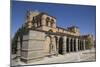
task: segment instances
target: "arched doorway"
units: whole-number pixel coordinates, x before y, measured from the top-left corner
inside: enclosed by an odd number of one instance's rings
[[[51,45],[51,37],[50,36],[46,36],[45,41],[45,46],[44,47],[46,55],[50,55],[51,53],[51,47],[50,49]]]
[[[56,50],[58,50],[58,39],[56,35],[55,37],[55,42]]]
[[[74,38],[74,51],[76,51],[76,40]]]
[[[80,50],[82,50],[82,47],[81,49],[82,45],[82,41],[80,39]]]
[[[69,38],[67,38],[66,41],[66,52],[69,52]]]
[[[59,48],[58,52],[59,54],[63,54],[63,39],[64,38],[60,37],[59,42]]]
[[[81,49],[82,51],[84,46],[83,45],[83,41],[82,39]]]
[[[73,49],[73,45],[72,47],[73,43],[72,45],[73,41],[71,38],[70,43],[70,49],[72,53]]]

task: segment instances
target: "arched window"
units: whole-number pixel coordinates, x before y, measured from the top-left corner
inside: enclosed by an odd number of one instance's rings
[[[49,25],[50,18],[48,16],[46,19],[46,26],[50,26]]]
[[[51,26],[52,28],[54,24],[54,20],[52,19],[51,19]]]
[[[33,24],[35,21],[35,17],[33,17],[32,22]]]
[[[35,20],[35,17],[33,17],[33,20]]]

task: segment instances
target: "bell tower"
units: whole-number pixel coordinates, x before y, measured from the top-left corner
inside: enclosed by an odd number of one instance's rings
[[[43,25],[42,28],[43,30],[47,31],[52,30],[54,33],[56,30],[56,18],[47,14],[43,14],[42,17],[42,21],[41,21]]]
[[[54,33],[56,31],[55,27],[56,29],[56,18],[52,16],[51,16],[46,13],[35,11],[28,11],[27,13],[26,26],[29,28],[42,30],[47,31],[52,30]]]
[[[38,14],[39,16],[39,12],[37,11],[27,11],[27,15],[25,16],[27,16],[26,21],[26,26],[29,28],[33,28],[33,27],[38,25],[36,25],[37,19],[36,18]]]

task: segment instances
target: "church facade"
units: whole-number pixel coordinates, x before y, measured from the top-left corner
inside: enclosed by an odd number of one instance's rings
[[[93,36],[91,34],[83,35],[80,34],[80,29],[76,26],[72,26],[65,29],[66,28],[58,27],[57,25],[57,21],[55,17],[50,15],[46,13],[35,11],[28,11],[27,14],[25,24],[21,27],[23,28],[20,28],[17,39],[17,54],[18,60],[22,61],[26,63],[29,63],[34,62],[38,60],[42,60],[44,57],[48,57],[54,55],[54,56],[63,55],[67,53],[82,51],[89,49],[92,49],[90,48],[89,48],[88,44],[89,44],[88,42],[90,41],[92,45],[93,43]]]

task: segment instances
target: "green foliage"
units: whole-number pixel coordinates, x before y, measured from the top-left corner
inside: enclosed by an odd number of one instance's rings
[[[92,45],[91,39],[88,39],[86,45],[87,49],[91,49],[93,44]]]
[[[28,29],[27,28],[22,26],[22,27],[18,29],[18,30],[15,34],[15,35],[12,40],[11,47],[12,45],[12,53],[15,54],[16,54],[17,50],[17,47],[18,37],[20,37],[20,41],[22,41],[23,37],[23,35],[28,33]]]

